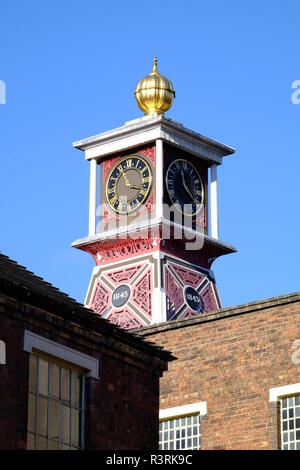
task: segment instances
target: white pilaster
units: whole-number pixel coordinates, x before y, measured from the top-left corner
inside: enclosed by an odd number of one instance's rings
[[[97,191],[97,163],[96,159],[92,159],[90,162],[90,187],[89,210],[89,236],[97,234],[96,233],[96,213]]]
[[[163,140],[161,139],[157,139],[156,142],[156,217],[160,219],[163,215],[163,182],[164,184],[163,177]]]
[[[162,286],[162,259],[164,258],[164,254],[159,251],[153,253],[153,258],[157,260],[157,280],[158,286],[153,289],[153,315],[152,319],[151,324],[155,324],[167,321],[166,320],[166,295],[165,290]]]
[[[210,193],[210,202],[211,224],[211,236],[216,239],[219,239],[218,220],[218,205],[217,182],[217,165],[212,163],[211,168]]]

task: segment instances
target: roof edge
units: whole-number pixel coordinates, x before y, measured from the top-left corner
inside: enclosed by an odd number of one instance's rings
[[[218,320],[224,318],[250,313],[272,307],[296,302],[300,300],[300,291],[279,296],[265,299],[235,306],[225,308],[207,313],[208,314],[200,314],[192,318],[173,320],[134,330],[134,333],[140,336],[145,336],[154,334],[160,332],[174,329],[187,327],[193,325]]]

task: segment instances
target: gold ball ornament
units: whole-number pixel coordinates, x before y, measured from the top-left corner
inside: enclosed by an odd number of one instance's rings
[[[153,69],[151,73],[138,82],[135,92],[134,92],[137,103],[140,109],[147,115],[164,114],[165,111],[169,110],[175,97],[175,92],[171,81],[167,78],[161,75],[157,70],[157,58],[154,56],[153,63]]]

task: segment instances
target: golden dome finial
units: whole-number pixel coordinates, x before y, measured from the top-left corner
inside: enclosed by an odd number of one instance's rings
[[[144,111],[146,115],[164,114],[171,106],[175,97],[175,92],[171,81],[159,73],[157,69],[157,57],[154,57],[153,62],[153,69],[151,73],[138,82],[135,92],[135,98],[140,109]]]
[[[156,55],[153,59],[153,68],[152,73],[155,72],[157,72],[157,58]]]

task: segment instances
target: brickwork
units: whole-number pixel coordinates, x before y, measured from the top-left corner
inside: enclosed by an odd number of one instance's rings
[[[86,378],[85,449],[117,449],[122,450],[157,449],[158,438],[159,377],[167,366],[168,357],[144,341],[114,327],[83,307],[84,316],[74,314],[70,319],[62,309],[55,314],[20,301],[8,296],[0,294],[0,339],[6,343],[6,365],[0,365],[0,449],[10,450],[15,449],[26,449],[27,441],[27,425],[29,354],[22,349],[25,329],[63,345],[99,359],[99,379]]]
[[[292,346],[295,340],[300,340],[300,294],[297,293],[222,310],[190,319],[174,321],[142,329],[139,334],[172,352],[177,359],[169,365],[169,370],[163,374],[160,386],[160,408],[164,409],[201,401],[207,401],[207,415],[203,417],[201,442],[203,449],[279,449],[279,425],[277,404],[269,402],[269,388],[300,382],[300,361],[293,360],[296,351]]]

